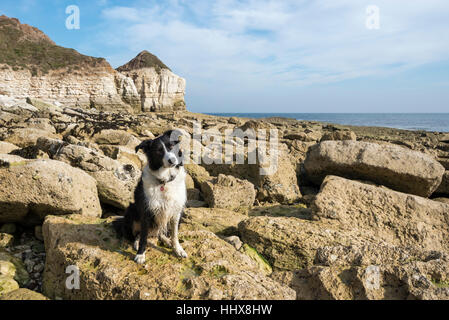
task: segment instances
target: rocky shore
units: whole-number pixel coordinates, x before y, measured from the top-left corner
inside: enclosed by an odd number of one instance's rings
[[[0,90],[0,300],[41,299],[434,299],[449,299],[449,133],[412,131],[373,127],[353,127],[282,118],[251,119],[203,115],[186,111],[184,99],[185,80],[177,76],[156,57],[145,51],[115,71],[104,59],[84,56],[74,50],[57,46],[38,29],[22,24],[17,20],[1,16],[0,23]],[[134,251],[130,243],[118,238],[111,225],[133,200],[133,192],[147,161],[143,153],[134,151],[137,145],[175,127],[184,131],[183,146],[213,154],[212,139],[222,147],[243,148],[240,164],[219,155],[221,162],[193,162],[185,165],[188,202],[178,235],[189,258],[180,259],[155,239],[151,239],[145,264],[139,265],[133,261]],[[256,140],[258,130],[278,136],[267,156],[251,161],[253,154],[247,150]],[[228,141],[225,133],[248,132],[252,134]],[[193,139],[197,128],[210,134],[204,139]],[[275,156],[275,171],[263,160]]]
[[[447,174],[449,136],[444,133],[407,131],[383,128],[349,127],[279,118],[259,120],[210,116],[182,111],[134,114],[55,106],[36,99],[26,101],[15,99],[13,104],[1,104],[0,131],[0,226],[1,298],[27,296],[31,290],[51,299],[443,299],[449,298],[449,206]],[[154,137],[171,128],[180,128],[192,135],[194,122],[200,122],[203,130],[273,129],[279,133],[278,171],[271,175],[258,175],[261,164],[187,164],[188,205],[180,229],[180,238],[189,257],[186,261],[177,258],[153,238],[145,265],[139,266],[132,261],[133,249],[129,243],[118,239],[111,227],[111,221],[121,214],[132,199],[132,193],[146,159],[132,149],[141,141]],[[66,267],[76,265],[80,272],[80,289],[66,288]]]

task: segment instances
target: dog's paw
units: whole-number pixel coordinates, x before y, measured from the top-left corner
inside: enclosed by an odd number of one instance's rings
[[[137,254],[134,259],[135,262],[139,264],[144,264],[145,262],[145,253],[141,254]]]
[[[175,250],[174,250],[176,255],[181,258],[187,258],[187,254],[184,250],[183,248],[179,247],[180,248],[175,248]]]

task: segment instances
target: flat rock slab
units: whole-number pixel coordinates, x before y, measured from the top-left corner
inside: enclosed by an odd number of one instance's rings
[[[51,160],[28,160],[17,156],[7,155],[0,155],[0,200],[0,222],[23,222],[29,224],[42,222],[43,218],[48,214],[70,214],[75,213],[93,216],[101,216],[101,209],[97,193],[96,181],[86,173],[63,162]]]
[[[424,251],[419,248],[394,246],[385,244],[379,245],[370,244],[362,246],[331,246],[320,248],[317,252],[316,265],[300,270],[275,272],[271,277],[282,283],[287,284],[297,292],[297,299],[318,300],[404,300],[408,299],[439,300],[449,298],[449,263],[448,256],[443,253],[434,251]]]
[[[425,197],[430,196],[440,185],[445,168],[437,161],[429,155],[394,145],[381,145],[374,143],[355,141],[325,141],[310,148],[304,163],[304,168],[308,179],[319,186],[327,175],[335,175],[351,179],[368,180],[388,187],[395,190]]]
[[[383,187],[379,187],[335,176],[328,176],[324,181],[319,192],[312,206],[315,217],[327,220],[336,220],[340,224],[345,227],[361,230],[365,230],[376,233],[379,238],[396,245],[415,245],[430,250],[438,250],[447,251],[449,239],[449,205],[417,196],[394,191]]]
[[[345,230],[340,228],[338,224],[331,221],[312,221],[301,219],[294,217],[282,217],[261,216],[257,217],[252,217],[243,221],[239,225],[239,233],[243,242],[248,244],[253,247],[277,270],[293,270],[302,269],[313,265],[317,251],[320,247],[339,244],[340,245],[347,245],[367,243],[376,243],[380,242],[374,236],[370,237],[367,232],[349,229]]]
[[[171,250],[151,243],[147,249],[145,265],[138,265],[133,260],[135,252],[127,241],[118,240],[109,222],[101,219],[89,218],[78,215],[71,215],[66,217],[50,216],[46,218],[43,229],[47,258],[43,282],[43,290],[45,295],[51,298],[76,299],[295,299],[296,295],[293,290],[267,277],[261,273],[258,265],[248,256],[237,251],[234,247],[208,231],[202,230],[180,232],[180,239],[189,257],[185,259],[177,258]],[[67,276],[65,270],[68,265],[78,266],[80,273],[80,289],[67,289],[65,283]]]
[[[222,208],[236,210],[252,207],[256,196],[256,191],[253,184],[246,180],[239,179],[234,177],[221,174],[219,174],[218,177],[202,183],[201,188],[205,201],[208,203],[209,207],[218,208]]]

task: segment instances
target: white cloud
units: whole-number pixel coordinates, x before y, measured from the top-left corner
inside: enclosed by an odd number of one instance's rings
[[[212,80],[217,87],[233,87],[243,90],[271,87],[278,83],[288,86],[293,86],[332,82],[368,76],[389,74],[426,64],[449,59],[449,43],[441,38],[449,28],[449,2],[445,0],[378,0],[374,1],[328,0],[315,1],[295,0],[288,1],[256,0],[239,1],[235,0],[201,1],[188,1],[163,2],[140,2],[143,6],[104,8],[102,15],[109,26],[101,38],[110,45],[112,39],[119,39],[118,45],[128,48],[126,54],[135,54],[144,49],[153,51],[176,72],[187,78],[194,88],[210,84]],[[366,6],[375,3],[380,9],[380,30],[369,30],[365,28]],[[125,63],[131,56],[117,56],[109,58],[114,65]]]

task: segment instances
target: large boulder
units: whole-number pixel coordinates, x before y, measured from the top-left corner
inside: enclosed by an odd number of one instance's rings
[[[333,244],[348,245],[353,244],[368,243],[371,241],[379,241],[374,237],[369,237],[368,233],[350,229],[346,230],[339,228],[339,226],[331,221],[312,221],[290,217],[257,216],[244,220],[238,225],[240,236],[243,242],[248,244],[256,249],[276,270],[295,270],[305,268],[313,265],[317,249],[321,247]]]
[[[15,150],[21,149],[19,147],[11,143],[3,141],[0,141],[0,154],[7,154]]]
[[[247,218],[247,216],[230,210],[217,208],[187,208],[183,217],[184,227],[190,230],[194,230],[205,229],[221,236],[229,236],[238,234],[237,225],[243,220]]]
[[[96,151],[83,146],[68,144],[60,140],[45,138],[40,138],[37,142],[37,147],[49,154],[51,158],[68,163],[83,170],[95,179],[97,183],[98,193],[101,202],[108,204],[121,209],[125,209],[133,199],[133,193],[141,174],[140,170],[129,164],[123,164],[118,161],[105,156]]]
[[[296,174],[295,160],[290,157],[287,145],[279,143],[274,146],[276,152],[263,158],[263,161],[257,156],[254,164],[249,163],[248,151],[245,146],[243,157],[243,163],[241,164],[234,162],[231,164],[218,164],[214,163],[210,164],[204,164],[204,166],[210,174],[216,176],[221,173],[227,175],[231,175],[241,179],[245,179],[254,184],[257,192],[256,197],[259,201],[286,203],[292,203],[296,201],[301,197]]]
[[[72,215],[66,218],[54,216],[47,217],[43,229],[47,258],[43,282],[43,293],[50,298],[77,299],[294,299],[296,295],[293,290],[278,283],[259,272],[259,267],[250,257],[235,250],[233,246],[220,239],[211,232],[203,230],[180,232],[180,238],[189,257],[185,260],[175,257],[172,250],[152,244],[148,246],[145,265],[139,265],[132,261],[135,253],[128,242],[117,240],[115,232],[107,221]],[[66,268],[71,265],[79,268],[80,284],[79,289],[69,289],[65,286],[67,275]]]
[[[225,208],[235,210],[244,210],[252,207],[255,200],[256,192],[254,188],[254,185],[246,180],[239,179],[232,176],[227,176],[219,173],[218,177],[202,183],[201,188],[205,201],[208,203],[209,207],[218,208]]]
[[[38,138],[42,137],[59,138],[59,136],[51,132],[42,129],[34,128],[15,128],[17,129],[12,129],[5,140],[7,142],[9,142],[23,148],[35,145]]]
[[[32,224],[41,222],[46,215],[51,214],[55,215],[76,213],[91,216],[101,216],[101,210],[95,180],[83,171],[59,161],[51,160],[29,160],[10,155],[0,155],[0,191],[0,222],[19,222]]]
[[[324,181],[319,192],[313,204],[314,216],[322,219],[336,221],[343,226],[350,228],[375,232],[379,238],[397,245],[415,245],[430,250],[447,250],[447,244],[449,240],[449,205],[417,196],[394,191],[383,187],[379,187],[334,176],[328,176]]]
[[[132,149],[139,145],[141,141],[130,133],[123,130],[105,129],[94,135],[92,139],[95,143],[99,144],[112,145],[117,145],[126,146]]]
[[[440,184],[444,171],[443,166],[431,156],[394,145],[387,144],[381,145],[373,143],[353,141],[325,141],[309,149],[304,165],[307,177],[312,182],[319,185],[327,175],[335,175],[353,179],[368,180],[402,192],[414,194],[427,197],[433,193]]]
[[[359,300],[406,299],[424,299],[428,300],[443,299],[449,299],[449,261],[447,255],[433,251],[425,251],[416,248],[369,244],[364,246],[332,246],[320,248],[317,252],[316,265],[302,270],[274,272],[271,277],[292,288],[297,292],[297,299],[333,299],[344,300],[355,299]]]
[[[15,257],[8,252],[0,249],[0,297],[9,292],[15,290],[19,288],[19,286],[23,286],[27,284],[29,280],[29,276],[27,271],[24,266],[21,260]]]

